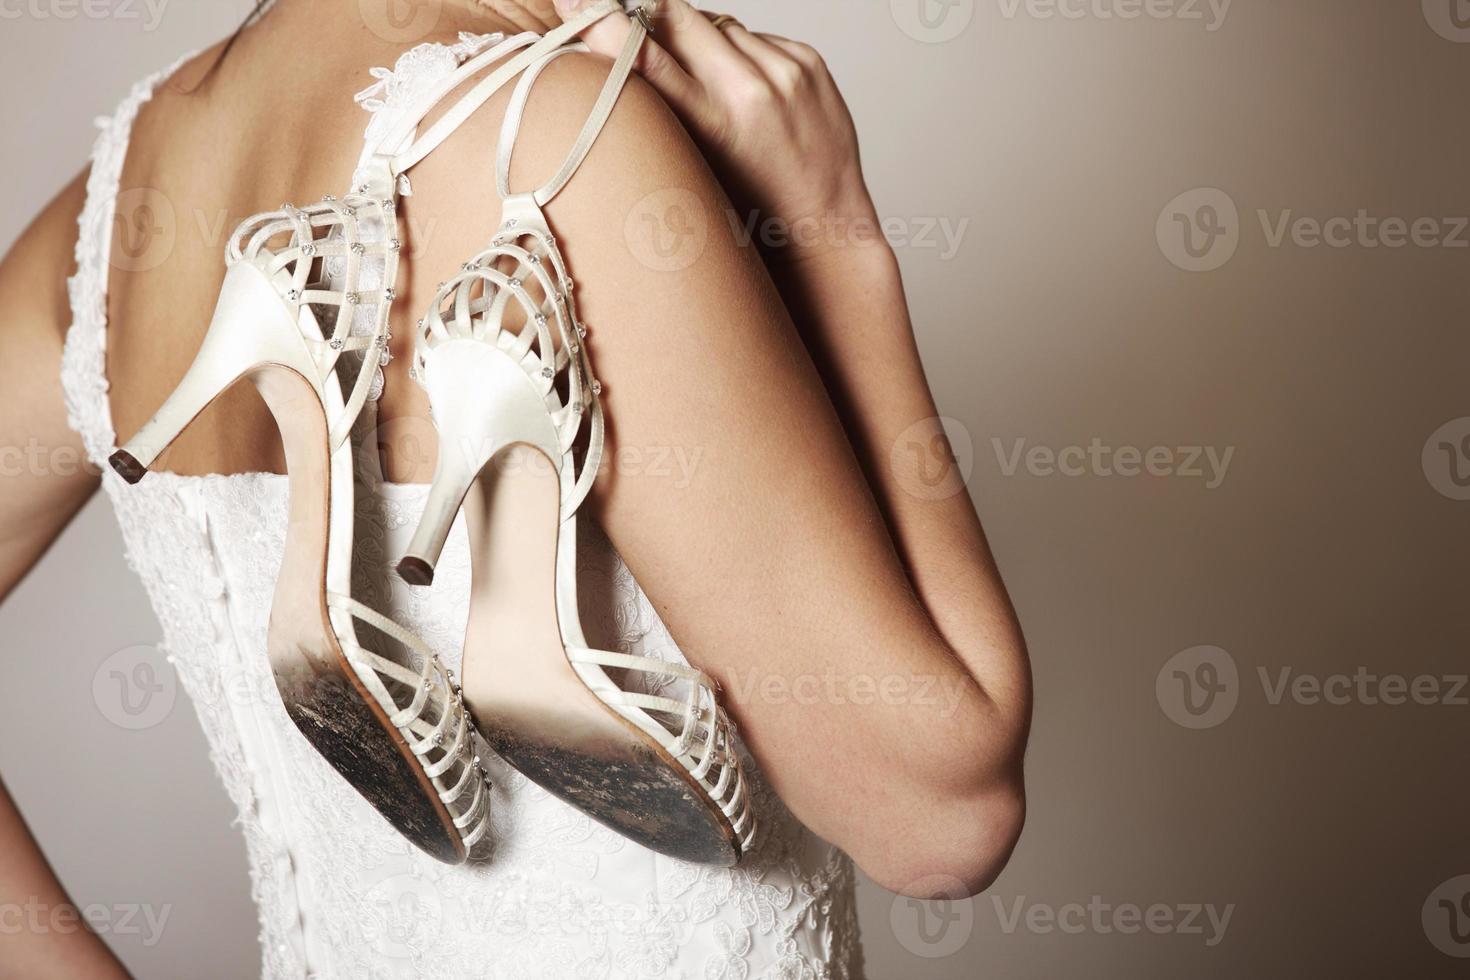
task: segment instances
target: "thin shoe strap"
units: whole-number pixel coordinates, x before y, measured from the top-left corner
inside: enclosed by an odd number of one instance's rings
[[[584,43],[566,45],[551,53],[527,70],[522,76],[514,91],[503,121],[497,151],[497,162],[496,171],[498,192],[503,199],[513,196],[509,186],[509,174],[514,145],[517,140],[531,91],[542,72],[561,56],[575,52],[584,52],[590,50]]]
[[[577,140],[556,175],[533,195],[538,206],[544,206],[564,188],[585,160],[610,117],[620,96],[626,85],[648,33],[648,21],[642,16],[632,18],[630,34]],[[515,142],[520,131],[531,89],[541,73],[555,59],[570,52],[587,50],[586,45],[569,45],[549,54],[526,72],[515,90],[503,124],[497,157],[497,182],[500,195],[504,198],[512,196],[509,185],[510,164]]]
[[[573,18],[554,29],[501,66],[480,82],[406,149],[396,150],[429,111],[447,94],[436,90],[428,95],[438,97],[426,105],[415,106],[423,109],[423,114],[410,113],[382,140],[380,152],[393,154],[392,173],[396,176],[405,173],[440,145],[509,80],[609,15],[622,10],[620,0],[598,0]],[[463,81],[461,72],[452,77]]]

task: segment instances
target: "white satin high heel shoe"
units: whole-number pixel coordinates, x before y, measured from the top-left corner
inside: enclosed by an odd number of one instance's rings
[[[440,860],[459,863],[488,831],[489,811],[485,778],[474,755],[472,730],[440,661],[411,634],[351,597],[354,473],[351,428],[388,346],[388,313],[394,294],[398,249],[392,199],[353,195],[340,202],[330,198],[303,210],[290,207],[247,220],[232,238],[228,269],[212,323],[188,373],[152,420],[114,454],[110,463],[125,480],[136,484],[165,449],[219,394],[242,379],[255,384],[276,419],[286,452],[290,497],[289,529],[268,632],[268,655],[286,712],[311,744],[403,835]],[[418,669],[361,645],[359,623],[406,646]],[[376,307],[376,327],[369,336],[351,332],[355,312]],[[329,288],[323,266],[331,258],[346,262],[345,287]],[[381,286],[368,290],[362,280],[365,263],[382,261]],[[365,355],[351,390],[345,384],[353,369],[341,355],[351,349]],[[323,325],[318,313],[334,307],[336,323]]]
[[[508,81],[618,6],[615,0],[601,0],[546,37],[523,33],[478,54],[403,113],[401,122],[364,153],[359,187],[340,201],[330,196],[304,210],[290,206],[248,219],[231,238],[226,276],[212,323],[189,371],[156,415],[110,459],[126,482],[136,483],[191,422],[224,391],[244,379],[256,384],[279,426],[286,453],[290,493],[289,530],[268,633],[268,654],[285,710],[310,743],[407,839],[442,862],[461,863],[487,838],[490,822],[487,780],[475,751],[474,732],[449,672],[423,643],[391,620],[351,597],[354,503],[353,426],[389,353],[389,316],[399,264],[397,201],[408,172]],[[443,99],[492,65],[494,69],[420,137],[417,126]],[[403,648],[399,656],[387,656],[358,642],[363,628]],[[343,266],[339,276],[328,275],[328,259]]]
[[[609,116],[643,40],[647,22],[639,22],[575,148],[551,184],[532,194],[509,194],[509,158],[531,87],[547,64],[581,45],[559,48],[526,72],[513,96],[500,144],[498,175],[503,202],[502,224],[492,244],[439,289],[416,341],[415,376],[427,390],[440,440],[436,474],[421,524],[398,570],[410,584],[427,585],[460,507],[466,512],[474,564],[463,673],[463,699],[484,737],[500,756],[538,784],[639,844],[686,861],[733,866],[752,844],[756,826],[732,725],[717,701],[714,682],[700,671],[664,661],[589,648],[580,624],[576,588],[577,512],[594,482],[603,446],[603,411],[571,293],[572,282],[541,208],[570,180]]]

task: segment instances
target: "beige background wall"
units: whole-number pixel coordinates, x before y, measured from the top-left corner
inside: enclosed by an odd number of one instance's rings
[[[1470,887],[1469,690],[1459,688],[1470,630],[1470,504],[1455,477],[1470,473],[1469,168],[1470,3],[1457,0],[1163,0],[730,0],[749,23],[814,41],[826,52],[854,107],[880,209],[916,239],[900,246],[925,358],[1032,643],[1039,697],[1031,770],[1032,821],[1014,863],[989,896],[928,910],[866,888],[862,908],[874,978],[1464,977],[1470,950],[1470,898],[1450,917]],[[258,971],[243,851],[190,709],[181,700],[154,728],[124,730],[105,664],[119,650],[157,640],[158,629],[123,561],[111,513],[97,500],[1,612],[0,768],[79,902],[169,910],[160,942],[141,921],[114,942],[140,977],[246,978]],[[0,185],[1,245],[84,160],[93,116],[109,111],[134,79],[230,29],[244,0],[166,0],[157,21],[142,0],[65,20],[72,0],[0,0],[6,178]],[[1333,225],[1337,244],[1314,246],[1311,223],[1362,212],[1409,228]],[[955,250],[923,234],[931,222],[963,232]],[[1421,701],[1400,704],[1394,674],[1419,681]],[[1325,681],[1337,705],[1311,695]]]

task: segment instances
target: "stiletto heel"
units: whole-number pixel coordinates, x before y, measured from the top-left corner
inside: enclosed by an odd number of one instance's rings
[[[182,380],[157,413],[123,446],[110,456],[111,465],[127,483],[136,484],[190,423],[222,393],[254,370],[273,362],[308,376],[316,372],[300,340],[300,333],[287,308],[259,268],[244,264],[233,266],[226,275],[216,310],[200,349]]]
[[[603,447],[604,418],[565,264],[541,208],[575,172],[611,111],[643,39],[646,22],[640,18],[579,141],[553,183],[533,194],[511,195],[507,186],[510,150],[535,78],[553,59],[578,47],[562,48],[527,71],[510,102],[498,160],[503,222],[491,245],[438,290],[416,340],[414,375],[427,390],[441,445],[429,506],[399,573],[412,584],[428,583],[456,510],[463,503],[473,559],[470,612],[465,645],[462,698],[484,737],[499,755],[533,781],[639,844],[684,860],[724,866],[735,865],[753,843],[756,825],[734,733],[707,674],[681,664],[590,648],[583,635],[577,601],[577,513],[596,477]]]
[[[558,435],[545,408],[546,391],[527,377],[527,372],[506,353],[474,339],[451,340],[426,353],[424,365],[435,381],[427,389],[440,441],[436,470],[425,511],[413,540],[398,567],[401,576],[412,585],[431,585],[438,558],[467,493],[486,465],[505,447],[518,442],[533,446],[551,459],[560,455]]]

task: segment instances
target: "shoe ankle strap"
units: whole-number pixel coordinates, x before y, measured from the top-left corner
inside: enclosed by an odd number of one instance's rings
[[[531,195],[538,206],[544,206],[562,190],[580,168],[610,117],[618,99],[625,87],[651,27],[647,7],[639,7],[632,21],[631,33],[611,71],[576,141],[555,176]],[[509,183],[511,158],[523,121],[530,93],[541,73],[557,58],[574,51],[588,51],[585,44],[563,46],[549,53],[525,71],[514,92],[503,123],[497,154],[497,188],[502,199],[513,196]]]
[[[553,55],[593,25],[624,9],[623,0],[596,0],[577,15],[542,36],[531,33],[516,36],[472,58],[406,110],[398,122],[377,141],[371,157],[379,164],[372,168],[394,182],[450,137],[465,121],[508,82],[536,64]],[[575,171],[610,113],[618,91],[605,91],[583,136],[573,151],[570,170]],[[517,51],[515,55],[492,71],[440,117],[425,133],[415,135],[420,124],[446,97],[487,66]],[[650,27],[646,4],[637,8],[628,42],[613,75],[625,61],[624,82]],[[603,115],[594,127],[590,127],[599,112]]]

